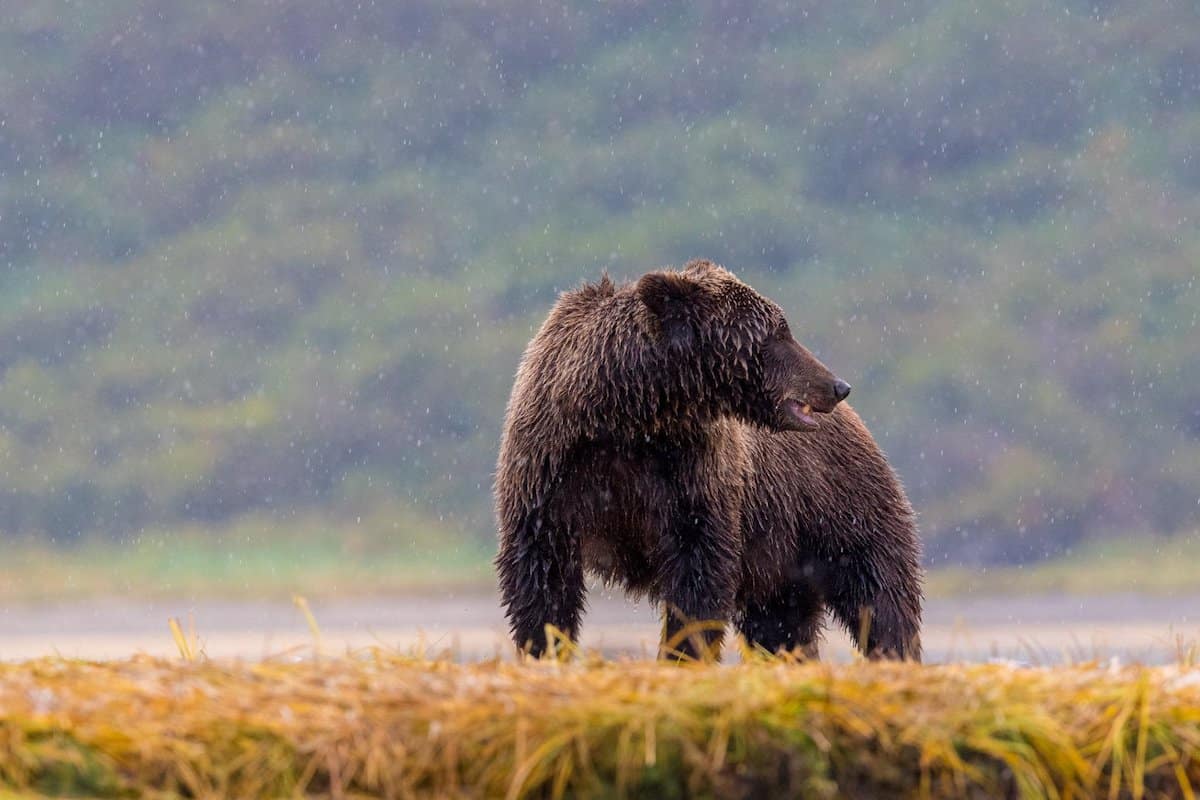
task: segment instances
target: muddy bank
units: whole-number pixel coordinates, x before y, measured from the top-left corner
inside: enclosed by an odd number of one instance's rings
[[[1161,597],[1133,595],[1070,596],[1045,595],[1032,597],[979,597],[929,601],[926,615],[924,638],[928,661],[977,660],[1000,657],[1047,664],[1116,656],[1126,661],[1160,662],[1174,659],[1181,643],[1200,643],[1200,595]],[[202,648],[210,657],[255,659],[311,654],[315,641],[302,613],[292,604],[272,602],[224,602],[216,600],[130,602],[112,598],[83,603],[0,609],[0,658],[11,660],[56,654],[89,659],[121,658],[137,653],[165,656],[178,654],[167,623],[174,616],[187,628],[191,620]],[[431,654],[449,650],[462,659],[478,659],[510,654],[501,610],[493,594],[434,593],[422,598],[407,597],[311,603],[321,630],[320,648],[329,654],[376,646],[407,652],[422,648]],[[613,656],[653,655],[659,630],[657,615],[650,606],[592,592],[581,644]],[[839,630],[828,633],[823,655],[833,661],[851,658],[849,643]]]

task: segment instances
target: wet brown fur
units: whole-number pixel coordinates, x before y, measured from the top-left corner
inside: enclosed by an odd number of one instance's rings
[[[515,643],[537,655],[545,651],[544,624],[551,624],[575,638],[585,603],[585,572],[664,604],[664,642],[690,620],[732,621],[753,644],[814,655],[827,609],[871,657],[920,659],[921,574],[913,512],[890,466],[855,412],[835,396],[833,373],[792,338],[781,310],[723,268],[697,260],[680,272],[659,270],[618,288],[609,279],[563,294],[522,358],[508,408],[495,485],[501,547],[495,563]],[[800,430],[785,410],[790,399],[820,412],[818,430]],[[709,647],[720,648],[721,632],[705,633]],[[682,652],[694,655],[697,647],[685,641]]]

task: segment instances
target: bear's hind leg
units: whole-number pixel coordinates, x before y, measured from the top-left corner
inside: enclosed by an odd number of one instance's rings
[[[502,600],[510,624],[513,640],[519,649],[527,649],[533,657],[540,657],[547,648],[545,625],[551,624],[574,641],[577,636],[584,605],[585,583],[578,537],[561,524],[554,525],[551,519],[530,515],[509,535],[503,537],[496,561]]]
[[[783,652],[796,654],[807,660],[816,660],[819,656],[819,639],[824,617],[824,606],[814,587],[806,584],[788,584],[784,589],[766,601],[745,601],[738,610],[735,623],[750,647],[760,647],[772,654]]]

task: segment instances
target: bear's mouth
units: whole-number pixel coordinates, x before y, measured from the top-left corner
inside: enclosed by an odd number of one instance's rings
[[[781,405],[781,409],[790,424],[788,427],[794,430],[815,430],[819,428],[819,424],[813,415],[813,409],[810,403],[802,403],[795,399],[787,399]]]

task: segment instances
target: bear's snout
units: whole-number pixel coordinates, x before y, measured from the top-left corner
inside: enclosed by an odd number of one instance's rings
[[[840,402],[846,399],[850,393],[852,387],[847,383],[840,379],[835,379],[833,386],[833,394],[837,401]]]

